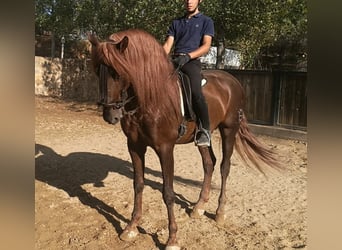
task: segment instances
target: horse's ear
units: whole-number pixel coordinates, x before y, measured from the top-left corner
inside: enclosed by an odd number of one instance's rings
[[[116,45],[120,52],[121,53],[123,53],[126,48],[127,48],[128,44],[128,40],[129,40],[127,36],[126,36]]]
[[[99,43],[99,41],[95,34],[88,32],[88,39],[93,46],[97,46]]]

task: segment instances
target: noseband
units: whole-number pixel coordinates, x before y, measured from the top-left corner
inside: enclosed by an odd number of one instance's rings
[[[128,111],[125,110],[125,105],[134,99],[135,96],[128,97],[128,94],[126,89],[122,90],[120,94],[120,100],[115,102],[108,102],[108,90],[107,77],[109,73],[109,68],[107,65],[101,64],[99,70],[100,95],[100,101],[97,102],[97,104],[107,108],[112,108],[117,110],[121,109],[123,114],[134,114],[136,111],[136,109]],[[111,77],[116,77],[118,73],[114,72]]]

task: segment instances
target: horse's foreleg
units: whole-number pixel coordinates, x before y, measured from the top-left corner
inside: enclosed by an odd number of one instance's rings
[[[174,158],[173,153],[174,145],[164,145],[157,150],[157,153],[159,157],[161,165],[163,178],[163,199],[165,204],[167,208],[169,225],[168,230],[169,228],[169,236],[166,249],[173,250],[180,249],[178,245],[176,237],[177,229],[174,212],[173,208],[175,200],[175,196],[173,187],[174,171]]]
[[[219,202],[218,209],[217,207],[216,213],[216,217],[215,219],[218,224],[221,225],[224,223],[225,216],[226,194],[226,188],[227,178],[230,172],[231,160],[230,161],[233,151],[234,147],[236,130],[235,129],[227,128],[221,128],[220,131],[222,138],[222,153],[223,155],[221,164],[220,168],[221,176],[221,189],[218,202]]]
[[[191,217],[196,218],[204,214],[204,204],[208,202],[209,198],[212,176],[216,159],[212,150],[212,148],[199,147],[199,150],[202,157],[202,161],[204,172],[204,178],[199,198],[191,214]]]
[[[134,239],[138,234],[137,227],[142,215],[142,198],[144,186],[144,177],[145,159],[146,145],[140,145],[129,143],[128,144],[129,151],[134,169],[134,179],[133,183],[134,191],[134,207],[130,223],[128,224],[120,236],[120,239],[127,241]]]

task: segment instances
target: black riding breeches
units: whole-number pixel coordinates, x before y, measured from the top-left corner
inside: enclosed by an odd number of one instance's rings
[[[208,130],[210,130],[210,124],[207,104],[203,95],[202,91],[201,80],[202,80],[201,73],[201,64],[200,60],[190,60],[189,62],[184,65],[181,69],[189,78],[190,80],[191,89],[192,93],[192,98],[194,111],[197,116],[201,122],[202,123],[202,127]]]

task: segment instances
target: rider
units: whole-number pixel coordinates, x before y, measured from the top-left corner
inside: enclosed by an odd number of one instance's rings
[[[197,146],[210,146],[210,124],[207,104],[203,95],[201,85],[201,64],[199,57],[208,53],[211,46],[212,38],[214,35],[214,24],[211,18],[202,14],[199,10],[199,6],[202,0],[184,0],[186,12],[184,16],[173,20],[168,30],[166,40],[163,46],[167,54],[169,54],[174,43],[175,43],[173,58],[173,62],[190,78],[194,111],[200,122],[199,131],[196,135],[195,142]]]

